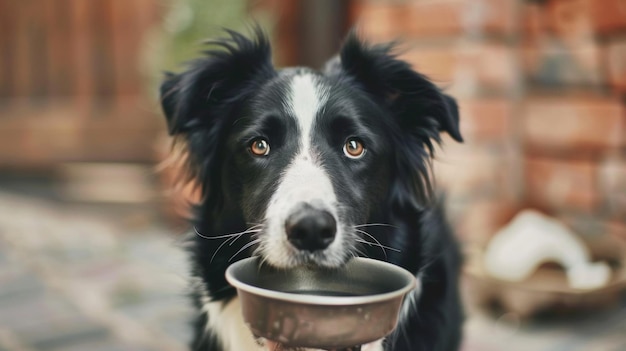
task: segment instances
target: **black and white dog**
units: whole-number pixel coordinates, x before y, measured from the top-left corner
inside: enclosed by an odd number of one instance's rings
[[[180,74],[168,74],[161,88],[162,105],[170,133],[186,145],[190,176],[201,185],[202,199],[196,209],[194,223],[196,234],[191,249],[194,278],[194,300],[199,310],[192,350],[231,351],[262,350],[272,343],[255,340],[243,323],[235,290],[225,280],[224,271],[231,262],[253,255],[259,255],[266,264],[287,269],[299,265],[340,266],[354,256],[363,256],[388,261],[415,273],[420,283],[405,299],[397,329],[385,339],[363,346],[363,350],[443,351],[459,349],[463,318],[458,289],[460,254],[439,205],[435,204],[429,179],[430,157],[442,131],[460,142],[458,109],[455,101],[393,54],[393,45],[368,45],[352,32],[345,41],[337,58],[330,61],[322,72],[304,68],[275,69],[272,64],[270,44],[262,31],[256,29],[252,39],[231,31]]]

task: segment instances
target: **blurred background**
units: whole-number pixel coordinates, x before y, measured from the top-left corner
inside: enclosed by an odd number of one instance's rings
[[[163,71],[174,69],[201,51],[200,40],[219,35],[222,26],[245,31],[252,19],[262,24],[273,40],[275,65],[308,65],[319,68],[337,50],[343,36],[355,23],[364,36],[374,42],[402,39],[402,57],[460,101],[463,145],[446,138],[434,165],[438,186],[447,192],[449,217],[467,253],[463,290],[468,305],[464,351],[529,350],[564,351],[575,350],[626,351],[626,274],[624,270],[626,231],[626,0],[345,0],[0,0],[0,351],[71,350],[110,351],[114,350],[183,351],[191,333],[187,325],[192,312],[186,299],[186,261],[180,247],[187,204],[196,197],[191,187],[176,187],[174,180],[180,165],[167,159],[170,147],[156,92]],[[507,282],[490,277],[482,267],[481,258],[490,239],[521,210],[534,208],[566,225],[589,249],[593,259],[607,262],[611,268],[610,281],[598,289],[575,289],[568,286],[562,266],[544,263],[525,281]]]

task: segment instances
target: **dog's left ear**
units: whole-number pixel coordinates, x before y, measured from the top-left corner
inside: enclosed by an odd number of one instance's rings
[[[394,113],[402,129],[420,137],[426,144],[430,146],[429,138],[440,142],[439,132],[446,132],[454,139],[459,142],[463,141],[459,128],[459,111],[456,101],[451,97],[445,94],[435,85],[422,75],[414,71],[408,63],[397,58],[393,53],[394,44],[371,46],[361,41],[353,31],[348,36],[342,47],[340,54],[340,62],[333,62],[326,68],[331,71],[341,70],[350,76],[375,98],[382,100]]]

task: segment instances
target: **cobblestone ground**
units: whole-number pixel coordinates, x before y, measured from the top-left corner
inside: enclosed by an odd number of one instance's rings
[[[186,263],[177,235],[160,224],[153,211],[146,209],[129,209],[71,205],[36,197],[30,197],[4,191],[0,187],[0,351],[183,351],[190,336],[187,324],[192,312],[186,298]],[[466,335],[463,351],[626,351],[626,302],[620,307],[588,318],[550,323],[515,324],[506,319],[496,320],[479,313],[471,313],[466,325]]]
[[[0,351],[29,351],[33,350],[66,351],[88,350],[93,351],[183,351],[189,337],[187,322],[192,312],[185,297],[186,279],[186,262],[176,238],[168,229],[150,224],[150,217],[141,213],[130,214],[98,208],[79,208],[60,204],[51,200],[35,199],[0,192]]]

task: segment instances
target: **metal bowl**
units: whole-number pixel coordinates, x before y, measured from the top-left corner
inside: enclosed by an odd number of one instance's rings
[[[226,270],[226,280],[237,289],[241,303],[244,320],[254,335],[278,342],[286,346],[329,349],[349,347],[368,343],[388,335],[396,326],[400,308],[404,295],[416,285],[416,278],[407,271],[390,263],[364,258],[354,258],[341,268],[333,269],[306,266],[288,269],[279,269],[264,265],[259,266],[259,258],[253,257],[236,262]]]

